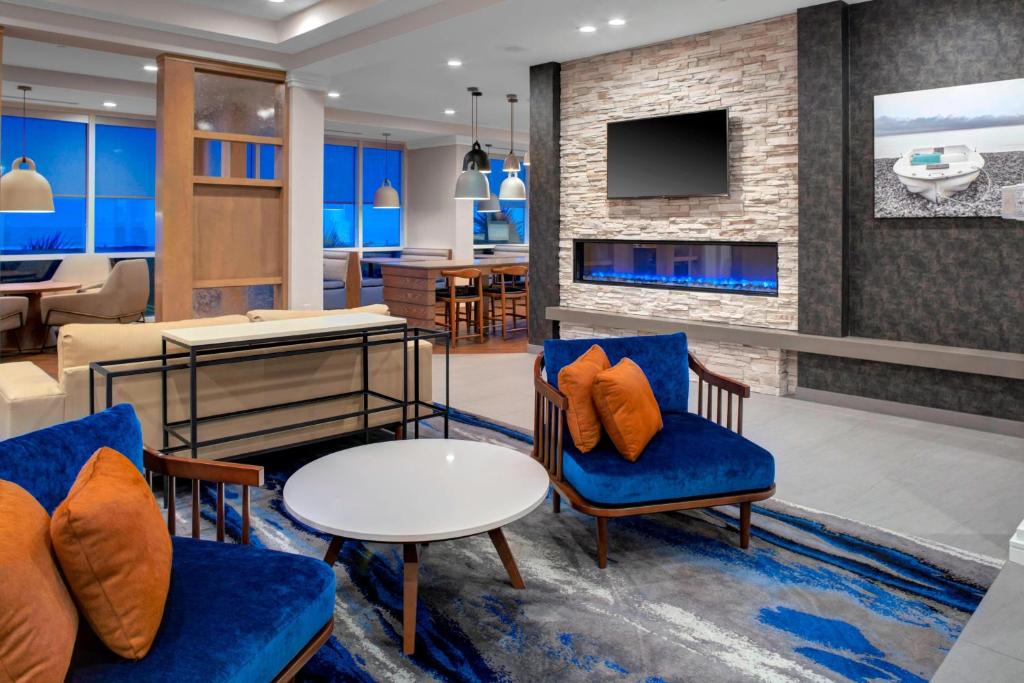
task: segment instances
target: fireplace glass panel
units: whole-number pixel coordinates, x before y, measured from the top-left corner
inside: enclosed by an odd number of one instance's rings
[[[663,242],[579,240],[575,244],[575,279],[581,282],[662,288],[730,292],[769,295],[778,295],[777,257],[777,244],[722,242]]]

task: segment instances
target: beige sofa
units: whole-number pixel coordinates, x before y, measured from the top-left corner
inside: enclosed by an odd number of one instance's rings
[[[0,439],[89,414],[89,363],[159,355],[163,329],[224,324],[251,323],[293,317],[306,317],[363,312],[387,313],[385,305],[336,311],[251,311],[247,314],[176,322],[115,326],[91,324],[73,324],[62,327],[58,340],[58,379],[54,380],[30,363],[0,364]],[[361,349],[347,349],[291,357],[252,361],[201,368],[197,374],[200,416],[215,414],[354,391],[361,389]],[[361,410],[362,397],[355,397],[203,424],[198,435],[202,440]],[[117,378],[113,382],[113,401],[133,404],[142,422],[145,444],[162,448],[160,373]],[[203,458],[222,458],[355,432],[363,427],[359,417],[206,448],[199,452]],[[402,397],[402,344],[376,346],[369,351],[371,389],[387,395]],[[171,422],[188,416],[188,372],[168,372],[168,403]],[[431,344],[420,341],[420,392],[423,401],[431,401]],[[400,409],[372,414],[370,426],[392,426],[401,420]],[[97,410],[105,406],[105,385],[99,376],[94,384]],[[410,398],[413,394],[413,347],[407,348]],[[385,405],[380,399],[370,397],[370,407]]]

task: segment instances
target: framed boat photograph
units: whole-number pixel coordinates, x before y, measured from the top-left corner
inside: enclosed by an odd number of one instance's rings
[[[874,96],[875,218],[946,217],[976,217],[1001,216],[1002,187],[1021,183],[1024,176],[1024,78]]]

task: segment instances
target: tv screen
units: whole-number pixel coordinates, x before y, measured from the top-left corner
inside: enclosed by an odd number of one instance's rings
[[[728,144],[728,109],[609,123],[607,129],[607,184],[608,198],[676,197],[727,195],[729,191]]]

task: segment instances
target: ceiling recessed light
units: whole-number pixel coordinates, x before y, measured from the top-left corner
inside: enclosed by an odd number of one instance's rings
[[[340,97],[341,96],[340,92],[336,91],[330,91],[327,93],[327,97],[335,99]]]
[[[625,20],[621,18],[613,18],[608,21],[608,25],[617,27],[622,26],[626,24]]]
[[[280,4],[285,2],[285,0],[268,0],[269,2],[277,4]]]
[[[451,108],[447,108],[449,109],[445,109],[443,113],[447,116],[452,116],[456,114],[456,110]]]
[[[464,63],[459,59],[452,58],[447,60],[447,65],[454,68],[461,67]]]
[[[584,25],[579,27],[579,31],[582,33],[592,33],[597,31],[596,27],[588,24],[589,25]]]
[[[145,71],[152,72],[156,72],[160,69],[157,65],[153,64],[147,64],[143,67]]]
[[[101,104],[105,107],[109,108],[113,108],[117,107],[117,103],[112,101],[105,101]]]

